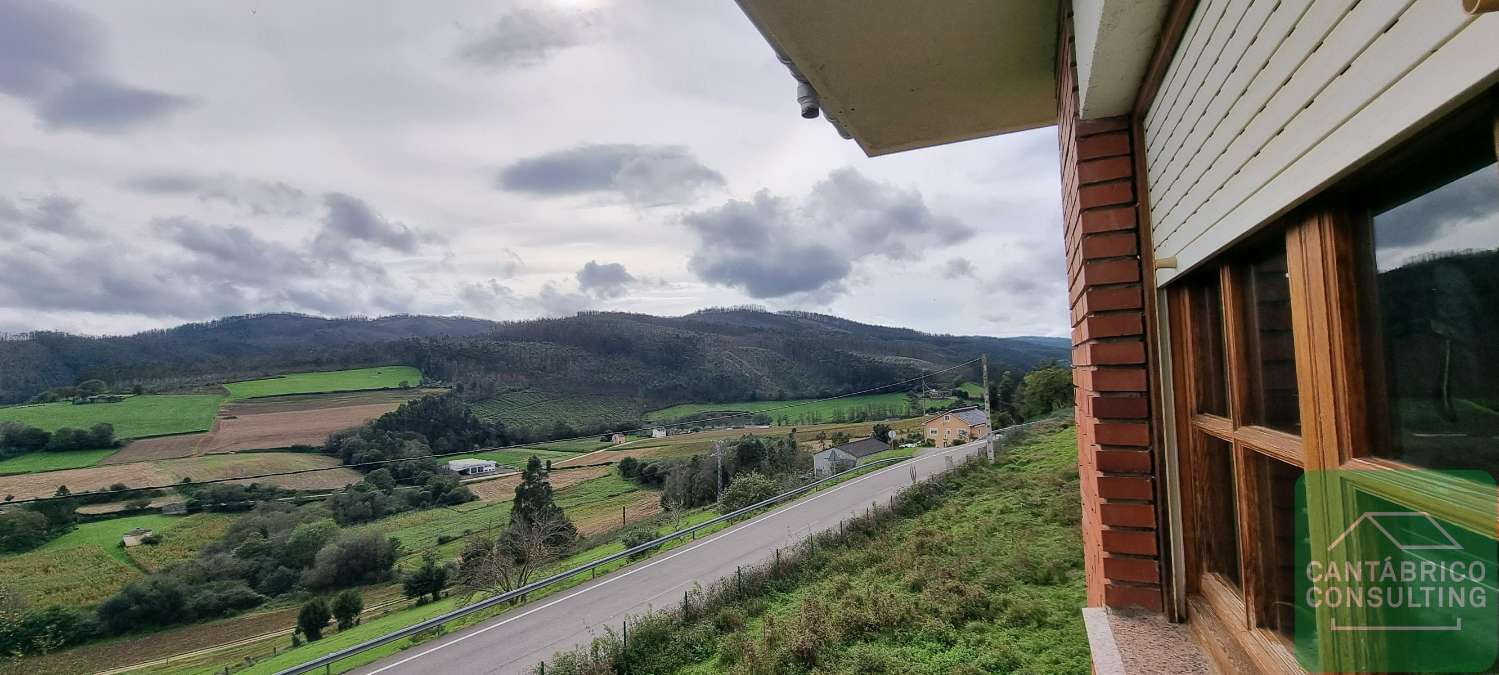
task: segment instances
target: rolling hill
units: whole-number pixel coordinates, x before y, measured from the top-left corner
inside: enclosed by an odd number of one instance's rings
[[[820,314],[735,308],[706,310],[678,317],[588,311],[568,318],[502,322],[456,317],[406,316],[334,319],[288,314],[243,316],[120,337],[90,337],[44,332],[0,341],[0,403],[19,403],[44,390],[98,377],[117,390],[139,385],[148,391],[181,391],[192,387],[298,371],[327,370],[403,364],[418,368],[429,377],[462,386],[469,401],[519,389],[615,395],[655,405],[815,397],[849,392],[944,369],[989,353],[993,371],[1024,371],[1046,360],[1068,360],[1066,341],[1054,338],[1003,338],[928,334],[909,329],[871,325]],[[976,366],[942,375],[939,381],[977,375]]]

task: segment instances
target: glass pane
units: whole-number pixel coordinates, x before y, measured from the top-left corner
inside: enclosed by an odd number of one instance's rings
[[[1216,270],[1212,270],[1202,281],[1192,287],[1190,294],[1192,306],[1191,316],[1196,362],[1191,376],[1195,378],[1197,391],[1196,412],[1228,417],[1227,377],[1224,342],[1222,301],[1219,277]]]
[[[1241,588],[1238,540],[1238,494],[1232,446],[1219,438],[1204,434],[1198,434],[1206,482],[1198,492],[1203,501],[1200,511],[1199,533],[1205,571],[1218,573],[1236,588]]]
[[[1244,331],[1248,365],[1249,394],[1247,422],[1295,434],[1300,434],[1300,422],[1291,313],[1289,283],[1284,245],[1280,243],[1251,257],[1243,266],[1243,307],[1246,325]]]
[[[1376,214],[1373,219],[1373,260],[1377,278],[1377,327],[1383,365],[1384,412],[1374,416],[1376,424],[1389,424],[1377,453],[1416,465],[1438,469],[1481,469],[1499,475],[1499,173],[1491,153],[1477,161],[1454,161],[1458,176],[1400,205]]]
[[[1256,600],[1260,626],[1282,635],[1289,641],[1294,639],[1294,624],[1296,617],[1295,563],[1297,547],[1296,508],[1296,484],[1302,473],[1299,468],[1254,452],[1250,452],[1255,484],[1258,558],[1260,562],[1260,585]]]

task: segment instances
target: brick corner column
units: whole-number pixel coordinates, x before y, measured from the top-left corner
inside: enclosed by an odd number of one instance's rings
[[[1079,120],[1070,20],[1064,22],[1058,72],[1058,128],[1062,176],[1064,224],[1076,395],[1085,561],[1089,606],[1134,607],[1163,612],[1164,605],[1155,494],[1156,450],[1153,443],[1148,378],[1137,176],[1129,116]]]

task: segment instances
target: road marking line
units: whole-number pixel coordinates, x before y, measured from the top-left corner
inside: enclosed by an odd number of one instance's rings
[[[717,533],[681,550],[618,575],[609,575],[602,581],[516,615],[456,637],[434,647],[368,673],[367,675],[377,675],[433,653],[447,647],[515,621],[626,577],[689,552],[747,526],[766,522],[772,518],[792,510],[788,508],[775,511],[760,518],[754,518]],[[899,463],[842,484],[802,501],[793,502],[793,506],[803,506],[839,490],[907,465]],[[946,455],[965,449],[968,445],[961,445],[944,452],[913,458],[913,460],[924,460]]]

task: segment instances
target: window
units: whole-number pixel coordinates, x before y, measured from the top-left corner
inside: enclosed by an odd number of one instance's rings
[[[1492,497],[1461,476],[1391,471],[1402,468],[1499,471],[1499,165],[1495,155],[1498,108],[1487,94],[1247,241],[1169,286],[1167,298],[1181,483],[1190,611],[1207,613],[1234,632],[1234,641],[1256,662],[1296,667],[1290,652],[1298,621],[1322,628],[1312,609],[1298,609],[1294,563],[1297,548],[1327,545],[1328,528],[1377,494],[1385,511],[1425,511],[1489,537],[1494,530]],[[1297,483],[1316,469],[1354,469],[1319,475],[1318,490],[1297,511]]]
[[[1196,591],[1221,622],[1256,637],[1248,642],[1280,645],[1281,661],[1289,660],[1295,615],[1296,484],[1306,464],[1303,447],[1300,392],[1289,245],[1299,227],[1293,221],[1275,228],[1173,287],[1170,296],[1173,342],[1176,383],[1191,414],[1179,415],[1178,439],[1186,439],[1181,466],[1189,546],[1189,590]]]
[[[1499,272],[1499,167],[1495,161],[1492,113],[1485,104],[1459,115],[1430,134],[1431,141],[1414,147],[1393,166],[1377,171],[1359,197],[1368,212],[1361,224],[1359,262],[1362,268],[1367,360],[1372,366],[1367,384],[1377,412],[1371,418],[1376,456],[1431,469],[1481,469],[1499,475]]]

